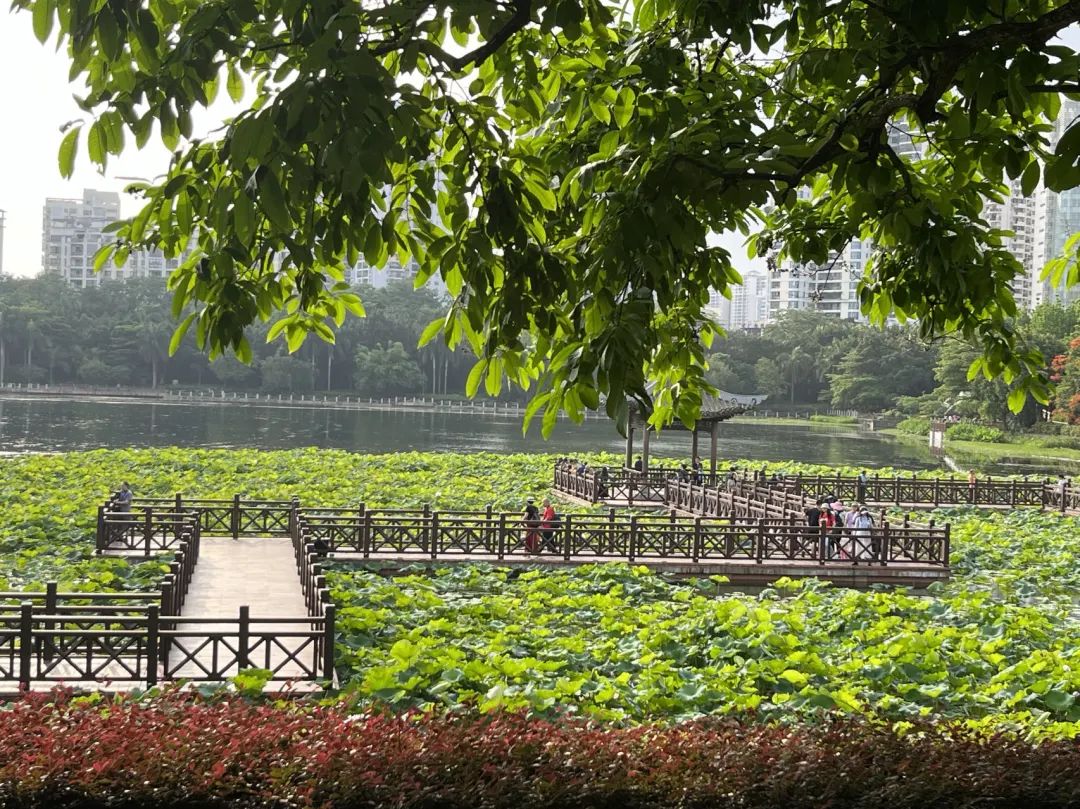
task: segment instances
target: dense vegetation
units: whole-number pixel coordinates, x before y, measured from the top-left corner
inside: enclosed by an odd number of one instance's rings
[[[0,712],[0,802],[9,809],[84,809],[120,806],[136,809],[247,808],[508,809],[778,809],[965,809],[977,807],[1068,809],[1080,799],[1075,773],[1080,764],[1077,742],[1046,740],[1036,746],[1016,737],[977,735],[954,728],[919,725],[901,731],[845,719],[795,727],[708,720],[678,725],[623,727],[502,714],[483,718],[354,716],[339,707],[313,710],[290,705],[252,705],[237,701],[202,701],[178,694],[139,701],[105,698],[73,699],[63,693],[56,698],[34,696],[13,710]]]
[[[756,596],[727,592],[714,580],[676,583],[621,565],[516,574],[477,566],[446,568],[435,575],[384,579],[359,569],[335,568],[330,581],[341,610],[338,667],[348,698],[357,706],[527,707],[539,711],[571,711],[601,718],[668,718],[753,708],[765,716],[802,715],[824,707],[903,718],[945,716],[1036,726],[1080,720],[1073,694],[1080,689],[1080,631],[1072,617],[1076,562],[1071,519],[1022,509],[1006,515],[961,511],[936,516],[953,522],[954,580],[929,596],[883,591],[856,592],[810,583],[783,583]],[[147,586],[161,570],[154,561],[133,565],[92,556],[93,509],[118,480],[129,479],[139,494],[245,495],[278,498],[299,494],[306,502],[330,505],[417,506],[427,501],[441,509],[484,507],[518,511],[525,495],[541,496],[550,486],[550,457],[404,453],[371,457],[338,451],[127,450],[19,457],[0,467],[0,504],[4,518],[0,587],[33,586],[53,577],[70,586],[105,589]],[[772,467],[798,472],[799,464]]]
[[[170,356],[170,296],[159,278],[104,282],[102,286],[75,291],[57,278],[18,279],[0,276],[0,383],[72,383],[150,387],[175,382],[185,386],[210,386],[278,392],[301,392],[332,389],[374,396],[461,393],[471,364],[463,351],[452,352],[440,344],[418,347],[421,333],[442,304],[437,296],[426,289],[414,290],[410,282],[393,282],[380,289],[361,288],[368,316],[349,319],[339,330],[334,344],[310,343],[291,355],[278,343],[267,344],[268,324],[256,324],[248,330],[253,362],[245,364],[230,356],[211,361],[196,348],[193,334],[179,343],[176,353]]]

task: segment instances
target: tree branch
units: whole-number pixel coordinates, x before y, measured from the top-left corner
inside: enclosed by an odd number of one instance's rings
[[[460,56],[452,56],[442,48],[427,39],[415,39],[409,36],[381,42],[369,48],[373,56],[382,56],[415,45],[422,53],[437,60],[454,72],[459,72],[472,65],[481,63],[498,51],[507,40],[530,22],[532,8],[532,0],[513,0],[514,12],[491,38],[475,49]]]

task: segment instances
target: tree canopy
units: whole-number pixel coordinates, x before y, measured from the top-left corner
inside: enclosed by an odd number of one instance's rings
[[[728,251],[710,242],[710,233],[740,230],[758,251],[822,264],[857,235],[876,244],[860,288],[863,310],[875,321],[916,319],[922,335],[957,333],[982,345],[972,370],[1012,381],[1016,408],[1031,394],[1048,397],[1042,357],[1015,337],[1011,283],[1022,268],[981,216],[985,199],[1001,198],[1007,178],[1060,190],[1080,185],[1080,122],[1072,122],[1053,153],[1047,135],[1063,94],[1080,94],[1080,57],[1054,35],[1080,19],[1080,0],[655,0],[625,4],[602,0],[228,0],[17,0],[43,42],[55,33],[72,58],[72,77],[86,81],[86,121],[71,126],[60,147],[61,171],[69,174],[82,143],[95,165],[157,134],[175,155],[161,182],[136,186],[146,203],[98,260],[122,259],[137,245],[155,245],[174,255],[194,240],[197,251],[171,278],[177,316],[193,304],[177,335],[193,326],[200,347],[251,356],[243,328],[258,319],[275,321],[268,333],[296,348],[310,332],[327,340],[360,300],[337,282],[345,262],[414,256],[424,278],[441,274],[454,301],[424,336],[470,345],[479,357],[467,387],[495,390],[506,380],[534,391],[531,407],[550,426],[561,408],[576,416],[606,395],[608,413],[624,425],[627,396],[653,409],[655,422],[695,419],[705,381],[704,360],[713,332],[703,313],[711,288],[724,290],[739,280]],[[207,138],[192,138],[192,109],[210,104],[221,86],[246,108]],[[926,148],[922,159],[899,154],[889,139],[909,132]]]

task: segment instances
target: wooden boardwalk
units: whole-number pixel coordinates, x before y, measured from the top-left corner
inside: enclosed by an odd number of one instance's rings
[[[891,561],[886,567],[867,561],[856,563],[838,560],[824,562],[771,560],[759,564],[752,560],[722,559],[693,561],[688,559],[668,558],[638,558],[632,561],[624,556],[577,554],[570,561],[557,554],[548,553],[500,558],[496,554],[474,553],[457,557],[441,556],[435,561],[422,556],[389,552],[375,552],[365,557],[359,554],[333,553],[326,558],[331,562],[341,562],[364,567],[382,574],[395,575],[418,569],[435,569],[449,564],[484,563],[499,567],[533,569],[541,567],[558,569],[579,567],[584,564],[629,564],[646,567],[657,573],[679,578],[725,576],[734,585],[764,586],[782,577],[799,578],[816,578],[841,586],[864,589],[874,584],[884,584],[922,589],[937,581],[948,580],[948,570],[939,565]]]
[[[299,628],[295,620],[284,620],[285,615],[294,618],[307,614],[291,541],[284,537],[242,537],[237,539],[215,537],[202,539],[198,566],[181,612],[191,623],[182,625],[188,637],[174,640],[170,655],[182,657],[192,653],[193,659],[175,669],[174,677],[200,677],[208,671],[219,671],[226,676],[236,675],[238,668],[235,661],[216,668],[213,660],[214,644],[209,640],[219,633],[236,633],[241,608],[247,608],[252,634],[272,633],[277,641],[257,640],[248,653],[250,667],[273,669],[284,679],[301,679],[306,675],[298,660],[291,660],[289,655],[311,656],[312,650],[299,649],[305,639],[289,637]],[[235,618],[231,623],[221,623],[227,618]]]

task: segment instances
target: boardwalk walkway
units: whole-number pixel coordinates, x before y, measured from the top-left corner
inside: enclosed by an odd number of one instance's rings
[[[305,673],[298,663],[287,658],[297,652],[301,639],[290,639],[289,634],[303,628],[274,618],[305,616],[307,612],[290,539],[283,537],[244,537],[238,538],[209,537],[202,539],[198,565],[180,615],[194,621],[183,626],[190,638],[180,639],[174,644],[173,655],[177,653],[177,646],[196,655],[196,659],[179,667],[175,676],[198,676],[212,666],[213,644],[206,642],[210,636],[228,626],[215,622],[201,622],[197,619],[234,617],[238,622],[241,608],[247,606],[254,636],[271,632],[280,643],[256,641],[249,652],[249,662],[253,667],[274,669],[284,678],[303,678]],[[235,674],[237,666],[226,666],[224,673]]]

